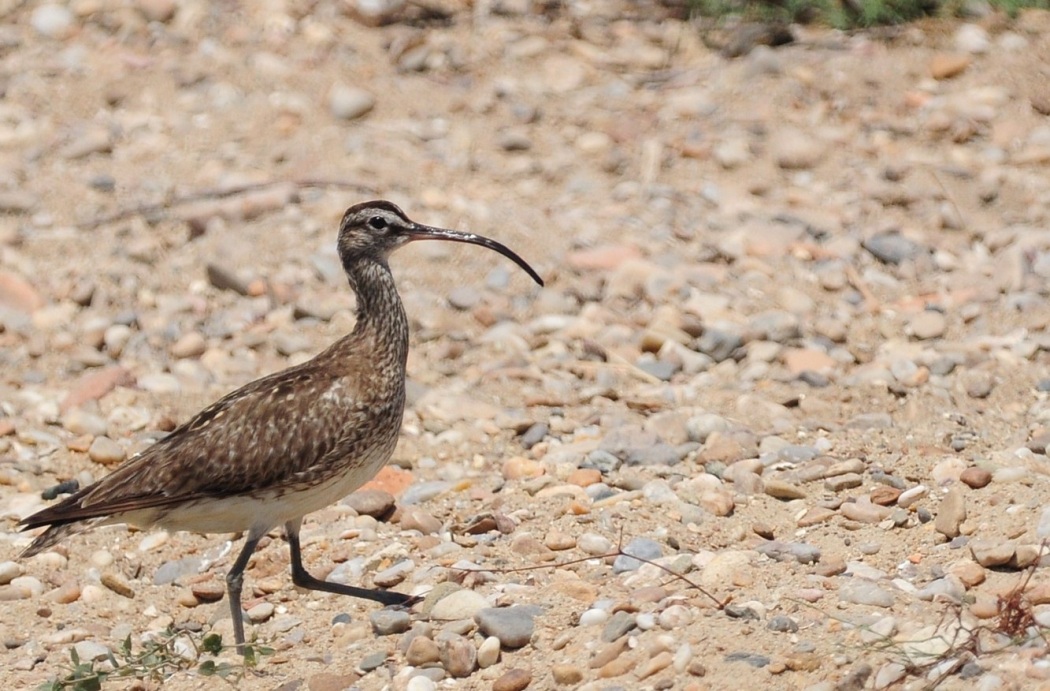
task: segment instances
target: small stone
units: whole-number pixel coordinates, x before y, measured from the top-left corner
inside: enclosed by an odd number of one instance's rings
[[[19,563],[8,560],[9,561],[0,562],[0,585],[8,585],[13,579],[17,578],[23,574],[23,568]]]
[[[474,618],[483,634],[499,638],[502,648],[519,648],[528,644],[532,637],[534,630],[534,623],[533,619],[538,612],[537,608],[519,605],[505,608],[488,608],[480,610]]]
[[[995,380],[993,375],[989,372],[981,370],[967,372],[964,378],[964,384],[967,395],[972,398],[979,399],[987,398],[991,393],[995,385]]]
[[[776,133],[771,139],[770,146],[775,163],[780,167],[787,170],[806,169],[812,167],[823,159],[825,151],[825,145],[811,135],[799,129],[790,128]]]
[[[801,488],[794,484],[786,482],[773,478],[769,478],[764,481],[764,490],[766,494],[777,499],[786,501],[806,498],[806,493]]]
[[[502,131],[497,134],[497,145],[503,150],[509,152],[527,151],[532,148],[533,143],[531,139],[525,131],[515,128],[511,128]]]
[[[438,645],[431,638],[424,636],[415,636],[411,641],[405,654],[406,660],[410,665],[418,667],[440,661],[440,653]]]
[[[973,540],[968,544],[975,561],[982,567],[990,568],[1008,565],[1014,558],[1016,550],[1014,545],[1008,542],[1003,542],[992,540]]]
[[[890,508],[874,504],[867,501],[858,501],[856,502],[846,502],[841,505],[839,511],[846,518],[860,523],[873,524],[881,522],[890,516],[892,512]]]
[[[771,618],[767,624],[767,628],[772,631],[784,633],[794,633],[798,631],[799,627],[797,622],[789,616],[782,615],[778,615]]]
[[[71,411],[64,416],[62,422],[65,429],[77,435],[90,435],[95,437],[105,435],[108,428],[106,420],[100,416],[88,412],[80,408]]]
[[[623,553],[615,558],[613,565],[613,573],[619,573],[636,570],[641,567],[642,562],[632,557],[637,557],[648,560],[655,560],[660,558],[663,553],[660,544],[651,539],[638,537],[631,540],[623,549]]]
[[[395,504],[395,497],[387,491],[375,489],[369,490],[357,490],[344,499],[343,503],[351,507],[360,515],[367,515],[382,520],[393,512]]]
[[[247,611],[247,615],[250,621],[256,624],[264,622],[268,620],[273,616],[275,609],[274,605],[268,602],[262,602],[252,607]]]
[[[544,540],[544,545],[549,549],[556,551],[560,551],[574,548],[576,545],[576,540],[572,535],[555,530],[552,530],[545,535]]]
[[[843,601],[861,605],[888,608],[894,605],[894,597],[892,593],[864,579],[852,579],[843,583],[839,590],[840,597]]]
[[[250,287],[248,282],[240,278],[235,272],[222,266],[212,263],[206,264],[206,274],[212,286],[220,290],[228,290],[244,296],[250,295]]]
[[[190,589],[193,596],[197,600],[201,602],[215,602],[220,600],[224,597],[226,593],[224,585],[216,581],[209,580],[193,584]]]
[[[610,539],[602,535],[595,533],[585,533],[576,540],[576,546],[585,553],[592,556],[604,556],[610,554],[614,551],[614,545]]]
[[[605,642],[612,642],[617,640],[636,627],[636,620],[635,615],[624,611],[618,611],[613,614],[606,623],[601,634],[601,640]]]
[[[960,533],[960,527],[966,516],[965,498],[962,489],[958,487],[953,487],[941,502],[938,508],[934,526],[937,531],[949,538],[956,538]]]
[[[387,654],[381,651],[377,651],[366,655],[361,659],[358,665],[358,669],[362,672],[366,674],[384,665],[386,662]]]
[[[858,473],[850,472],[845,474],[835,475],[827,478],[824,484],[826,489],[831,492],[839,492],[861,486],[863,483],[863,477]]]
[[[207,346],[206,340],[199,332],[191,331],[180,337],[171,347],[171,352],[173,356],[180,359],[200,357],[206,350]]]
[[[573,686],[579,684],[584,679],[584,670],[577,666],[570,664],[563,663],[561,664],[555,664],[551,667],[551,671],[553,679],[557,684],[567,686]]]
[[[409,559],[404,559],[387,568],[375,573],[372,580],[375,585],[382,588],[390,588],[399,584],[415,569],[415,563]]]
[[[103,586],[123,597],[130,598],[135,598],[135,592],[125,577],[115,572],[107,571],[102,574],[100,579]]]
[[[548,424],[541,422],[537,422],[529,427],[521,436],[519,440],[523,448],[530,449],[544,439],[549,432]]]
[[[967,589],[972,588],[984,582],[987,576],[985,569],[977,563],[968,559],[964,559],[951,565],[947,571],[956,577]]]
[[[902,490],[892,487],[884,485],[879,485],[872,490],[869,496],[871,503],[882,506],[890,506],[897,502],[902,493]]]
[[[499,661],[500,653],[500,644],[499,639],[491,636],[486,638],[478,648],[477,660],[479,668],[484,669],[492,666]]]
[[[421,508],[413,506],[408,506],[403,509],[400,519],[400,525],[403,530],[414,530],[418,531],[424,535],[434,535],[440,532],[442,528],[442,522]]]
[[[79,585],[75,583],[68,583],[53,590],[47,593],[46,597],[55,602],[61,604],[69,604],[79,599],[81,595],[81,589]]]
[[[929,67],[930,75],[937,80],[943,80],[950,79],[957,76],[967,69],[972,61],[972,56],[960,53],[938,53],[930,60]]]
[[[73,647],[82,662],[90,662],[108,659],[110,652],[108,647],[95,641],[83,640],[75,643]]]
[[[431,608],[429,613],[431,619],[441,621],[452,621],[466,619],[473,619],[482,610],[491,606],[488,600],[478,592],[464,588],[453,592],[437,601]]]
[[[495,680],[492,686],[492,691],[521,691],[529,686],[532,680],[531,672],[527,670],[519,668],[515,668],[508,671]]]
[[[30,24],[35,31],[48,38],[59,39],[67,37],[72,30],[75,18],[72,12],[64,6],[53,4],[42,4],[34,9],[30,17]]]
[[[674,657],[671,653],[665,650],[653,656],[638,670],[637,675],[639,679],[645,679],[662,671],[672,664]]]
[[[947,327],[947,318],[943,313],[935,310],[925,310],[912,318],[909,322],[908,327],[912,336],[916,339],[921,340],[926,340],[940,338],[944,333]]]
[[[923,250],[919,245],[897,232],[885,232],[876,234],[862,242],[862,246],[875,257],[886,264],[898,265],[917,256]]]
[[[961,482],[974,489],[981,489],[988,485],[992,479],[992,474],[988,470],[977,467],[969,467],[960,474],[959,478]]]
[[[439,650],[441,665],[452,678],[463,678],[469,676],[477,666],[477,652],[472,642],[462,636],[453,634],[439,640]]]
[[[399,610],[385,609],[372,612],[369,616],[369,619],[373,630],[377,635],[382,636],[403,633],[409,629],[411,625],[411,618],[408,612]]]
[[[502,467],[503,477],[508,480],[518,480],[538,477],[544,474],[546,471],[543,464],[539,462],[519,456],[513,456],[505,461]]]
[[[105,436],[98,436],[92,442],[88,451],[88,455],[91,460],[102,465],[108,466],[117,464],[123,462],[126,458],[126,453],[123,447],[111,439]]]
[[[372,110],[376,104],[375,96],[363,89],[342,84],[336,84],[331,89],[328,96],[330,113],[335,117],[344,120],[352,120],[360,118]]]

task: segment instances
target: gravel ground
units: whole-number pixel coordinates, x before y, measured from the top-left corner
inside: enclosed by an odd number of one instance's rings
[[[1050,12],[927,23],[867,35],[800,29],[796,44],[727,60],[705,45],[701,30],[644,4],[567,2],[544,13],[522,1],[408,5],[388,16],[334,1],[77,0],[56,5],[0,2],[0,407],[0,676],[9,688],[28,688],[65,674],[71,647],[86,661],[167,629],[232,634],[222,580],[239,548],[233,537],[101,529],[23,562],[16,521],[47,504],[41,492],[65,481],[91,482],[220,395],[257,377],[306,359],[352,327],[354,302],[334,254],[336,223],[350,203],[388,197],[421,222],[482,232],[515,247],[548,281],[540,290],[506,260],[477,248],[421,242],[391,261],[413,326],[408,408],[395,461],[368,490],[307,518],[302,535],[307,566],[330,579],[427,595],[409,614],[292,587],[281,535],[264,540],[246,572],[245,604],[257,639],[276,650],[239,684],[244,689],[690,689],[1033,688],[1049,682],[1050,579],[1042,572],[1050,490],[1050,305]],[[219,682],[183,670],[165,688],[213,688]]]

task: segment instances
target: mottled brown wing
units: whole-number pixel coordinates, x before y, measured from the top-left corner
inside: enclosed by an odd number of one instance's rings
[[[349,453],[364,424],[370,401],[332,398],[333,385],[341,383],[331,368],[313,366],[313,361],[255,381],[224,397],[103,479],[22,522],[27,527],[64,523],[145,508],[163,507],[199,497],[230,495],[318,480],[345,445]]]

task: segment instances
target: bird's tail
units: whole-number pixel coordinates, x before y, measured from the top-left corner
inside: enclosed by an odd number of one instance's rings
[[[68,537],[88,530],[104,522],[107,517],[103,516],[70,523],[49,526],[47,530],[38,536],[21,554],[22,558],[33,556],[53,546]]]

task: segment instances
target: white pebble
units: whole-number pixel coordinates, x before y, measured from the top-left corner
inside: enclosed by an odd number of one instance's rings
[[[649,630],[655,627],[656,623],[656,618],[654,614],[650,613],[641,613],[636,616],[636,625],[639,630]]]
[[[684,672],[692,659],[693,656],[691,646],[687,643],[683,643],[675,653],[673,661],[673,667],[675,671],[680,674]]]
[[[419,675],[411,678],[405,687],[405,691],[436,691],[436,684],[427,677]]]
[[[591,626],[604,624],[608,620],[610,615],[607,611],[592,608],[587,610],[580,615],[579,624],[581,626]]]
[[[22,589],[30,593],[34,597],[38,597],[43,594],[45,589],[41,581],[33,576],[22,576],[14,578],[10,581],[10,585],[16,588]]]
[[[491,666],[495,664],[499,661],[500,651],[500,644],[499,639],[493,636],[488,636],[478,648],[477,657],[478,666],[483,669]]]
[[[70,31],[73,25],[74,17],[71,11],[63,6],[52,4],[45,4],[36,8],[31,15],[30,24],[38,33],[49,38],[64,38]]]
[[[97,550],[91,554],[90,560],[93,566],[102,569],[112,565],[114,561],[113,555],[108,550]]]
[[[580,550],[589,555],[598,556],[609,554],[613,549],[613,545],[612,541],[604,536],[593,533],[585,533],[578,538],[577,542],[577,546]]]
[[[7,585],[14,579],[22,575],[23,569],[21,565],[13,561],[0,562],[0,585]]]
[[[140,542],[138,548],[139,552],[148,552],[157,549],[166,543],[169,539],[169,535],[167,531],[158,531],[160,532],[151,533],[145,536]]]
[[[668,630],[679,630],[691,622],[693,618],[691,610],[683,605],[675,604],[670,606],[660,613],[658,619],[661,626]]]
[[[907,509],[928,494],[928,488],[924,485],[918,485],[904,491],[898,498],[898,506],[902,508]]]

